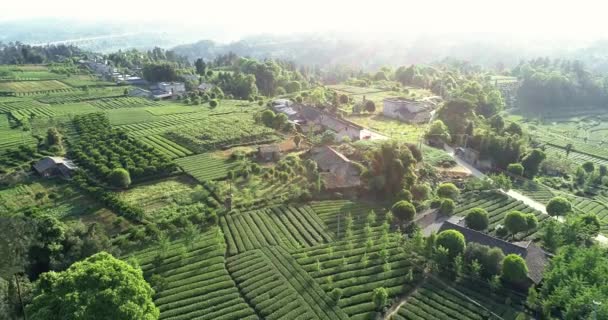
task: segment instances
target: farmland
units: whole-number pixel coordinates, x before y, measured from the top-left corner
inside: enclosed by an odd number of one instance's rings
[[[29,132],[16,128],[15,129],[11,128],[7,114],[0,114],[0,152],[1,152],[9,148],[13,148],[22,145],[33,145],[35,141]]]
[[[0,92],[10,92],[18,94],[32,93],[39,92],[46,92],[61,91],[70,89],[71,87],[61,82],[54,80],[49,80],[47,81],[30,81],[8,82],[0,82]]]
[[[488,212],[489,222],[488,232],[494,235],[496,234],[495,229],[497,225],[502,224],[506,214],[512,211],[520,211],[524,213],[532,213],[541,221],[548,218],[549,216],[531,208],[522,202],[514,199],[504,194],[496,192],[490,192],[480,193],[472,192],[464,194],[458,206],[456,207],[455,214],[460,215],[465,215],[471,208],[483,208]],[[523,239],[534,239],[538,237],[537,230],[533,230],[519,237]]]
[[[167,249],[159,254],[157,248],[152,248],[137,253],[132,256],[138,261],[147,279],[162,279],[162,283],[157,283],[154,301],[161,311],[161,319],[258,319],[254,311],[241,296],[233,280],[226,269],[224,262],[225,246],[222,238],[218,234],[218,229],[211,229],[190,242],[184,241],[172,242]]]
[[[146,99],[133,97],[120,97],[116,98],[103,98],[98,100],[94,100],[89,103],[97,108],[106,110],[111,109],[130,108],[137,107],[160,106],[161,104],[157,102]]]
[[[185,157],[192,154],[192,152],[184,147],[160,135],[154,135],[150,136],[146,136],[138,137],[138,140],[154,148],[161,153],[172,159]]]
[[[196,179],[200,181],[222,179],[226,177],[234,165],[229,161],[210,154],[201,154],[179,159],[176,162],[184,171]]]

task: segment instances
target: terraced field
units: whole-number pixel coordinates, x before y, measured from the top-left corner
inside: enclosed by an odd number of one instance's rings
[[[582,164],[589,161],[597,165],[608,165],[608,161],[604,155],[599,156],[597,155],[593,155],[576,151],[571,151],[567,157],[567,158],[574,162],[578,164]],[[566,158],[566,152],[564,148],[559,147],[551,145],[546,145],[545,148],[548,153],[552,153],[560,155]],[[575,149],[578,147],[575,144]]]
[[[516,189],[534,200],[544,204],[547,204],[555,195],[552,190],[548,187],[540,183],[533,181],[523,179],[519,179],[513,183],[513,188]]]
[[[351,319],[369,319],[374,318],[376,308],[373,302],[373,290],[379,287],[384,287],[389,294],[389,299],[409,293],[414,288],[421,277],[419,258],[403,250],[395,234],[387,234],[385,238],[377,239],[371,247],[364,244],[365,240],[361,238],[360,242],[348,244],[347,240],[294,251],[293,255],[301,266],[313,277],[327,294],[335,288],[342,288],[343,294],[338,304],[341,309],[349,315]],[[411,279],[407,277],[411,271]]]
[[[103,88],[97,88],[86,90],[75,89],[69,92],[48,93],[43,96],[37,97],[35,98],[42,103],[53,104],[59,104],[72,103],[92,100],[111,97],[120,97],[124,96],[123,88],[119,87],[105,87]]]
[[[287,248],[296,248],[312,246],[331,241],[331,237],[326,231],[323,223],[308,206],[296,207],[281,206],[246,212],[228,214],[221,218],[220,223],[228,244],[228,253],[234,254],[268,246],[282,245]]]
[[[0,153],[1,153],[8,149],[16,147],[20,145],[28,145],[32,146],[35,144],[36,140],[31,136],[30,132],[17,128],[18,129],[11,129],[8,117],[6,114],[0,114]]]
[[[376,205],[372,206],[365,204],[352,202],[345,200],[331,200],[327,201],[312,202],[310,206],[312,209],[327,226],[332,236],[337,239],[343,239],[347,236],[346,231],[347,219],[349,215],[352,219],[352,232],[354,237],[360,236],[364,234],[366,225],[369,223],[372,232],[376,232],[383,222],[384,217],[387,210]],[[373,211],[373,214],[369,214]]]
[[[39,92],[51,92],[56,91],[67,90],[71,89],[71,87],[59,81],[55,80],[46,80],[44,81],[27,81],[5,82],[0,82],[0,92],[10,92],[19,94]]]
[[[468,279],[461,284],[454,284],[454,287],[450,287],[438,280],[429,278],[410,296],[405,303],[392,318],[396,320],[411,319],[431,319],[450,320],[454,319],[465,320],[499,319],[512,320],[516,319],[518,313],[524,310],[525,297],[505,290],[499,294],[492,292],[486,283]],[[511,301],[511,306],[504,304],[507,296]]]
[[[26,99],[12,100],[8,100],[2,99],[0,102],[0,112],[8,112],[26,109],[30,109],[40,107],[49,106],[39,102],[35,100]]]
[[[456,207],[455,214],[465,216],[470,209],[479,207],[484,209],[488,212],[490,224],[488,230],[490,234],[495,235],[495,230],[496,226],[503,223],[505,215],[510,212],[515,210],[527,213],[533,213],[537,218],[539,222],[549,217],[549,216],[531,208],[522,202],[514,199],[504,194],[496,192],[487,192],[483,193],[471,192],[463,195]],[[537,237],[538,230],[533,230],[520,237],[523,239],[533,239]]]
[[[212,228],[210,231],[203,233],[199,239],[190,243],[179,241],[173,242],[163,256],[157,257],[159,250],[156,246],[134,255],[148,280],[154,275],[160,276],[167,284],[158,289],[154,297],[154,302],[161,312],[160,319],[169,320],[198,319],[257,319],[255,312],[242,298],[236,285],[226,269],[225,264],[225,245],[218,228]]]
[[[151,136],[143,136],[137,137],[137,141],[138,140],[156,149],[156,150],[172,159],[185,157],[192,154],[193,152],[180,145],[160,135],[153,135]]]
[[[597,215],[600,220],[601,226],[601,233],[608,234],[608,205],[602,201],[592,200],[591,199],[573,196],[568,196],[574,208],[575,212],[580,213],[592,213]]]
[[[147,99],[134,97],[118,97],[116,98],[103,98],[98,100],[94,100],[90,102],[90,104],[100,109],[106,110],[111,109],[129,108],[140,107],[153,107],[162,106],[162,104],[158,102]]]
[[[216,157],[210,154],[200,154],[178,159],[175,162],[188,174],[200,181],[223,179],[227,176],[229,171],[234,167],[235,163],[227,160]]]
[[[27,109],[22,109],[11,111],[10,114],[13,118],[21,121],[29,118],[36,117],[53,117],[55,114],[54,110],[47,106],[40,106],[36,107]]]
[[[247,300],[261,316],[267,319],[348,319],[347,315],[341,310],[321,288],[298,264],[285,250],[279,247],[265,247],[267,248],[253,250],[228,258],[227,265],[239,288]]]

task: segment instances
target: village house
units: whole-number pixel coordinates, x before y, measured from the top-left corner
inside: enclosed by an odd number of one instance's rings
[[[205,83],[203,82],[197,87],[198,91],[203,92],[208,92],[214,88],[214,85],[209,83]]]
[[[354,163],[341,153],[328,146],[313,148],[310,152],[312,160],[316,162],[323,181],[327,190],[345,190],[358,188],[361,184],[360,174],[360,170]]]
[[[44,177],[60,176],[66,179],[70,178],[74,170],[78,168],[72,161],[67,159],[63,157],[54,157],[48,156],[43,158],[37,162],[33,166],[34,170],[40,175]]]
[[[526,262],[528,269],[528,276],[529,280],[536,284],[541,282],[543,272],[550,260],[550,255],[537,245],[531,241],[510,242],[497,238],[485,233],[468,228],[464,224],[464,217],[454,216],[441,224],[439,232],[446,230],[455,230],[462,233],[467,243],[476,243],[492,247],[496,247],[501,249],[505,255],[512,254],[516,254],[522,257]]]
[[[421,101],[402,98],[387,98],[383,100],[383,115],[392,118],[411,123],[428,123],[432,117],[433,105],[426,101]]]
[[[186,92],[185,85],[184,83],[180,82],[159,82],[151,87],[152,92],[153,91],[157,90],[159,91],[163,91],[172,95],[174,95],[181,94]]]
[[[301,124],[302,130],[306,132],[310,130],[314,131],[321,130],[333,130],[336,134],[336,141],[343,141],[347,136],[351,141],[372,139],[379,136],[359,125],[343,119],[314,107],[301,104],[291,106],[297,113],[297,118]]]

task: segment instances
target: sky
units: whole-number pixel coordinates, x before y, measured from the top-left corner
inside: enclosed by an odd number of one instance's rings
[[[281,34],[324,31],[352,33],[393,33],[414,34],[437,33],[502,33],[522,36],[571,37],[600,37],[604,35],[608,22],[604,15],[608,6],[601,1],[582,0],[572,1],[550,0],[420,0],[416,1],[402,0],[377,0],[371,1],[349,0],[308,0],[304,1],[274,0],[190,0],[162,1],[122,0],[108,0],[89,2],[78,0],[32,0],[28,1],[4,1],[0,10],[0,20],[14,20],[46,17],[79,19],[91,22],[135,22],[177,25],[190,30],[207,27],[223,28],[241,36],[263,33]]]

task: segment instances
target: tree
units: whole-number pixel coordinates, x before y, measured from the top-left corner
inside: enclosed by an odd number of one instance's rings
[[[452,215],[455,209],[455,204],[453,200],[448,198],[449,199],[444,199],[442,200],[439,208],[439,212],[442,214],[447,215]]]
[[[500,274],[503,258],[504,260],[504,255],[501,249],[494,247],[494,248],[476,243],[468,243],[464,254],[465,262],[472,267],[474,262],[478,263],[480,267],[477,274],[484,278],[489,279],[494,276]]]
[[[143,75],[146,80],[152,82],[160,82],[165,81],[169,82],[176,81],[178,77],[175,65],[170,63],[152,63],[144,65],[143,71]]]
[[[372,300],[376,308],[376,310],[380,311],[381,310],[387,305],[388,301],[388,293],[386,289],[382,287],[378,287],[380,288],[375,288],[373,292],[373,296]]]
[[[204,76],[206,73],[206,64],[202,58],[198,58],[195,62],[196,73],[202,76]]]
[[[438,111],[438,118],[442,120],[449,129],[452,138],[460,137],[465,133],[466,127],[469,121],[475,118],[474,110],[475,106],[470,100],[458,98],[459,99],[450,100],[442,107]]]
[[[261,117],[260,118],[263,124],[268,127],[273,127],[275,120],[276,114],[271,110],[265,110],[261,113]]]
[[[340,288],[334,288],[330,293],[330,298],[331,296],[333,303],[334,301],[334,305],[338,305],[339,302],[343,294],[343,290]]]
[[[113,257],[107,253],[103,252],[94,255],[80,262],[76,262],[65,271],[61,272],[50,272],[43,275],[35,286],[33,302],[27,307],[28,318],[33,320],[74,319],[138,319],[151,320],[158,319],[160,314],[159,310],[152,301],[153,290],[144,279],[141,271],[124,262]]]
[[[501,277],[505,282],[517,285],[524,284],[527,278],[528,270],[525,260],[520,256],[516,254],[509,254],[504,258],[502,266],[502,272]]]
[[[442,198],[448,198],[456,201],[460,194],[460,190],[452,183],[443,183],[438,186],[437,191],[437,195]]]
[[[345,104],[349,103],[349,97],[345,94],[340,94],[339,97],[339,103],[341,104]]]
[[[526,219],[526,215],[519,211],[511,211],[505,215],[504,224],[507,229],[512,235],[514,237],[517,233],[522,232],[528,230],[528,223]]]
[[[413,199],[417,201],[422,201],[428,199],[432,191],[431,186],[426,183],[420,183],[413,185],[410,190],[413,198]]]
[[[426,138],[429,139],[438,139],[444,143],[448,143],[451,139],[448,128],[444,123],[444,122],[440,120],[436,120],[434,121],[433,121],[429,128],[428,132],[426,134]]]
[[[407,222],[411,221],[414,217],[416,213],[416,209],[415,208],[410,202],[403,200],[397,202],[392,206],[391,211],[396,217],[403,221]]]
[[[595,171],[595,167],[593,162],[588,161],[584,163],[580,166],[587,172],[585,173],[593,173]]]
[[[56,128],[52,127],[48,129],[47,134],[47,144],[50,146],[54,145],[58,145],[61,146],[62,142],[62,137],[58,130]]]
[[[410,202],[413,200],[413,196],[411,192],[405,188],[398,193],[397,198],[400,200],[402,200]]]
[[[565,215],[570,212],[572,212],[572,206],[570,202],[570,201],[565,198],[561,197],[553,197],[548,203],[546,207],[546,210],[549,215],[554,216],[561,216]]]
[[[375,112],[376,108],[376,107],[375,103],[371,100],[366,100],[364,106],[365,110],[370,113],[371,113]]]
[[[508,172],[513,175],[518,176],[522,176],[524,172],[524,168],[522,164],[518,163],[512,163],[507,166],[507,172]]]
[[[523,135],[523,131],[520,125],[514,122],[511,122],[507,128],[506,127],[505,131],[513,135],[517,135],[521,136]]]
[[[292,93],[301,91],[302,90],[302,86],[300,82],[296,81],[291,81],[286,84],[285,89],[288,93]]]
[[[474,208],[469,211],[466,216],[465,219],[466,226],[472,229],[477,230],[485,230],[489,224],[489,220],[487,211],[482,208]]]
[[[301,148],[300,147],[300,144],[302,140],[302,137],[298,134],[296,135],[295,135],[293,139],[294,143],[295,144],[297,149]]]
[[[458,231],[454,230],[444,230],[437,235],[436,244],[437,247],[443,247],[448,250],[449,255],[452,259],[458,255],[463,253],[466,245],[464,235]]]
[[[546,160],[546,154],[542,151],[538,149],[533,149],[532,152],[523,158],[521,163],[524,168],[524,174],[529,178],[533,178],[538,172],[542,161]]]
[[[111,171],[108,177],[108,179],[111,185],[118,188],[126,188],[131,184],[131,180],[130,176],[129,171],[126,170],[122,168],[116,168]]]

